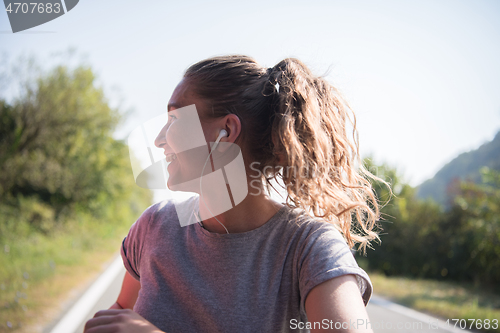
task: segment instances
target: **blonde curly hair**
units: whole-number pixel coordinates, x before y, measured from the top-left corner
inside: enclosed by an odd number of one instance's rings
[[[271,180],[280,180],[285,184],[287,193],[286,202],[287,206],[303,208],[308,214],[334,224],[342,233],[351,249],[357,244],[364,253],[372,240],[380,240],[374,229],[380,216],[378,202],[369,179],[385,182],[365,169],[360,158],[355,115],[338,90],[321,77],[313,75],[306,65],[294,58],[284,59],[272,68],[263,68],[252,58],[240,55],[229,55],[210,58],[199,62],[188,68],[184,76],[193,86],[194,92],[209,104],[212,117],[220,117],[233,113],[241,119],[242,130],[237,142],[257,164],[257,168],[269,186]],[[349,139],[348,129],[352,125],[352,140]]]

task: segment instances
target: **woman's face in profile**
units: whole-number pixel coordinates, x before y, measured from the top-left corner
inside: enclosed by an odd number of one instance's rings
[[[156,146],[164,149],[164,153],[169,164],[167,169],[169,174],[167,185],[170,190],[178,191],[199,192],[199,177],[201,176],[203,167],[208,157],[208,151],[207,142],[215,140],[218,126],[217,122],[209,121],[204,113],[207,110],[206,103],[194,94],[190,85],[187,80],[183,79],[178,85],[174,91],[168,103],[168,123],[162,128],[155,141]],[[204,173],[210,172],[210,168],[206,166]]]

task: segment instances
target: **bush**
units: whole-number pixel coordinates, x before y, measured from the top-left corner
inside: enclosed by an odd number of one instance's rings
[[[37,231],[46,233],[79,211],[91,212],[98,218],[113,201],[130,201],[133,193],[141,193],[138,206],[144,206],[151,198],[149,192],[141,190],[135,186],[130,166],[127,146],[122,142],[112,138],[113,131],[120,119],[119,111],[110,107],[102,89],[95,84],[95,76],[89,67],[80,66],[72,70],[65,66],[60,65],[45,73],[39,72],[22,85],[22,90],[19,97],[10,105],[4,100],[0,100],[0,198],[2,203],[7,206],[4,210],[18,215],[19,219],[29,223]],[[1,219],[0,223],[5,227],[7,219]]]
[[[419,278],[447,279],[458,281],[470,281],[487,286],[498,287],[500,283],[500,201],[500,173],[485,169],[483,185],[469,182],[457,182],[454,194],[454,205],[447,211],[434,201],[417,199],[415,189],[401,182],[396,170],[385,165],[375,166],[368,161],[366,162],[368,170],[376,170],[379,176],[392,184],[396,194],[382,209],[382,222],[381,244],[374,246],[375,251],[370,251],[365,262],[370,270],[377,270],[389,275],[401,275]],[[381,201],[386,201],[388,195],[384,185],[374,181],[373,185]]]

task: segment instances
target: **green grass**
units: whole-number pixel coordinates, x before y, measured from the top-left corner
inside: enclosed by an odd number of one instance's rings
[[[34,232],[28,233],[20,232],[21,225],[16,228],[17,232],[7,233],[2,234],[0,238],[0,332],[6,332],[23,331],[28,325],[39,324],[48,319],[46,313],[58,305],[67,295],[70,290],[86,281],[101,270],[101,265],[112,257],[119,250],[122,239],[127,233],[134,219],[126,216],[117,216],[113,221],[104,219],[97,220],[88,215],[81,214],[75,220],[67,221],[65,226],[59,228],[48,234]]]
[[[487,332],[500,332],[500,295],[494,293],[488,289],[475,286],[473,284],[410,278],[404,277],[387,277],[383,274],[372,272],[368,272],[374,287],[374,293],[389,299],[395,302],[446,320],[450,318],[450,323],[454,325],[451,319],[466,319],[468,329],[471,324],[470,319],[479,319],[484,323],[485,319],[491,320],[497,319],[499,328],[495,329],[490,328]],[[476,329],[473,325],[472,330]]]

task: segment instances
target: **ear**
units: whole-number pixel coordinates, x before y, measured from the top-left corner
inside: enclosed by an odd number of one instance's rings
[[[241,122],[238,116],[234,114],[230,114],[225,116],[222,124],[223,128],[227,131],[228,135],[219,141],[224,142],[234,143],[240,135],[242,127],[241,126]],[[217,149],[223,152],[228,149],[228,145],[220,145]]]

